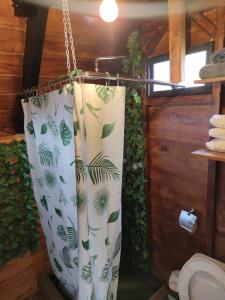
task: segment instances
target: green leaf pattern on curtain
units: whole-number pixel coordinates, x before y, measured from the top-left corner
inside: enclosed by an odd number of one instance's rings
[[[59,279],[68,289],[74,295],[78,289],[78,284],[74,279],[73,271],[76,266],[74,262],[78,256],[77,216],[75,208],[71,209],[69,199],[76,194],[75,175],[75,170],[74,165],[70,166],[70,162],[75,159],[75,155],[74,142],[72,141],[74,96],[69,95],[65,90],[60,94],[56,91],[40,96],[30,98],[28,103],[23,103],[25,118],[25,127],[26,139],[30,164],[32,165],[31,171],[34,193],[38,208],[42,226],[45,234],[50,261],[55,274]]]
[[[109,87],[91,84],[81,84],[75,83],[74,87],[52,92],[43,96],[31,97],[29,103],[23,103],[25,115],[25,127],[29,159],[33,167],[31,171],[34,192],[40,214],[41,222],[45,233],[49,256],[55,274],[68,291],[79,300],[103,300],[116,299],[119,270],[121,242],[121,197],[123,150],[125,91],[125,87]]]
[[[100,85],[75,83],[74,88],[75,103],[74,124],[79,124],[79,126],[73,126],[80,129],[75,130],[76,159],[69,164],[76,166],[77,190],[76,205],[78,214],[79,226],[78,239],[79,249],[82,254],[79,260],[81,274],[79,275],[81,280],[79,284],[81,291],[80,300],[116,300],[119,271],[120,255],[122,234],[121,233],[121,187],[123,152],[124,115],[125,103],[125,87],[109,87]]]

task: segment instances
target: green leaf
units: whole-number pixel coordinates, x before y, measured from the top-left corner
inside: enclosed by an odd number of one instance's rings
[[[64,184],[66,184],[65,180],[64,180],[63,176],[60,175],[59,177],[61,182]]]
[[[108,258],[107,261],[102,271],[100,279],[101,281],[105,281],[105,282],[109,280],[109,273],[110,261]]]
[[[107,188],[102,188],[98,190],[95,195],[95,199],[93,203],[93,207],[98,216],[102,216],[105,212],[107,210],[109,199],[109,192],[105,189]]]
[[[44,123],[41,128],[41,134],[46,134],[47,133],[48,125],[47,123]]]
[[[70,144],[72,137],[72,136],[71,132],[69,128],[66,124],[64,120],[62,120],[60,124],[60,135],[64,146],[66,146]]]
[[[45,165],[49,166],[49,167],[54,165],[54,161],[53,154],[49,149],[45,143],[41,143],[43,144],[40,144],[38,149],[39,149],[38,151],[40,159],[40,161],[42,165]]]
[[[45,195],[43,195],[43,196],[40,200],[41,203],[44,208],[48,211],[48,205]]]
[[[73,114],[73,107],[69,106],[65,104],[64,103],[64,107],[66,111],[72,114]]]
[[[46,184],[49,188],[53,188],[56,185],[57,181],[55,176],[54,173],[48,170],[44,170],[44,180]]]
[[[122,234],[121,232],[118,236],[115,246],[113,254],[113,259],[117,256],[121,249],[122,238]]]
[[[56,268],[58,272],[62,273],[63,271],[63,269],[55,257],[54,259],[54,263]]]
[[[68,238],[70,243],[70,248],[75,250],[78,246],[78,235],[77,231],[76,231],[73,223],[71,219],[68,217],[72,225],[71,227],[67,227]]]
[[[82,240],[82,244],[84,249],[88,251],[90,248],[89,244],[89,240],[85,241]]]
[[[60,134],[59,133],[58,127],[56,122],[51,115],[48,115],[47,117],[48,123],[47,123],[51,133],[54,137],[56,137]]]
[[[108,220],[108,223],[112,223],[116,222],[119,216],[120,212],[120,210],[116,210],[118,211],[114,211],[113,214],[112,212]]]
[[[97,94],[100,99],[106,104],[108,104],[114,97],[116,92],[116,88],[115,87],[111,87],[99,85],[96,85],[95,88]]]
[[[100,108],[96,108],[91,105],[90,103],[86,102],[86,105],[91,114],[96,118],[100,117],[95,113],[101,110]]]
[[[83,214],[85,212],[87,205],[87,196],[85,192],[79,189],[77,191],[77,203],[78,213]]]
[[[108,124],[104,125],[104,126],[102,130],[102,134],[101,139],[102,139],[109,136],[113,131],[115,126],[115,123],[110,123],[112,124]]]
[[[78,269],[79,265],[79,263],[78,265],[79,261],[79,258],[78,257],[74,257],[73,262],[74,264]]]
[[[88,166],[88,171],[93,184],[97,184],[103,181],[107,180],[111,180],[111,179],[115,180],[119,180],[120,176],[119,175],[119,171],[115,165],[109,160],[108,160],[106,156],[103,155],[103,152],[99,152],[90,163]]]
[[[63,226],[64,225],[58,225],[57,228],[57,234],[62,240],[67,241],[67,235],[65,230]]]
[[[88,283],[91,283],[92,281],[92,268],[90,260],[89,263],[82,268],[82,271],[81,278]]]
[[[62,211],[60,209],[56,208],[55,209],[56,214],[60,217],[62,217]]]
[[[119,265],[112,267],[112,281],[115,281],[119,276]]]
[[[39,95],[37,96],[32,97],[31,96],[30,101],[32,104],[40,109],[41,109],[43,104],[44,104],[45,100],[46,99],[42,96],[44,95]]]
[[[33,121],[31,121],[27,123],[27,128],[26,126],[28,133],[29,131],[30,135],[34,135],[35,138],[35,133],[33,125]]]
[[[61,251],[61,257],[64,264],[67,268],[73,269],[74,267],[72,263],[72,260],[70,254],[69,248],[65,246]]]
[[[86,175],[85,170],[85,166],[83,161],[77,158],[76,157],[75,161],[74,161],[69,165],[72,166],[75,162],[76,168],[76,178],[79,185],[80,182],[82,177],[83,181],[84,180]]]

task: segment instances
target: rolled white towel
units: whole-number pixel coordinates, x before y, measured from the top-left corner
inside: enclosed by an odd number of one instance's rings
[[[225,128],[213,128],[209,130],[209,136],[212,137],[219,139],[225,140]]]
[[[215,127],[221,128],[225,128],[225,115],[213,115],[210,119],[209,121],[211,125],[213,125]]]
[[[220,152],[225,152],[225,140],[217,139],[215,139],[211,141],[206,143],[206,146],[208,150]]]

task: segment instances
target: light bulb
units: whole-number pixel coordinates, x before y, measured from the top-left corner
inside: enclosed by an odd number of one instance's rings
[[[103,0],[100,7],[100,15],[103,20],[107,22],[112,22],[116,20],[118,16],[118,6],[116,2],[116,0]]]

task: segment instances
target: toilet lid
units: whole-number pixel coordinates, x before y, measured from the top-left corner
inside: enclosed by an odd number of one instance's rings
[[[180,300],[210,300],[214,299],[219,300],[225,300],[225,265],[204,255],[194,255],[190,260],[186,262],[182,269],[180,273],[178,284],[178,288]]]

